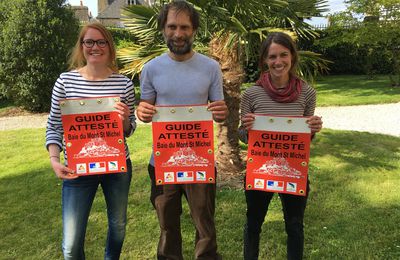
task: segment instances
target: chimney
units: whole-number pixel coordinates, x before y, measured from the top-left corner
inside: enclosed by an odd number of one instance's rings
[[[83,2],[84,1],[80,0],[80,6],[83,6]]]
[[[100,14],[106,9],[107,5],[107,0],[98,0],[98,14]]]

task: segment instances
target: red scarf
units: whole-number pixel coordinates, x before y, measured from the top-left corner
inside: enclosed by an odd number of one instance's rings
[[[260,76],[256,83],[256,85],[262,86],[270,97],[274,101],[282,103],[288,103],[292,102],[296,100],[300,94],[302,89],[302,80],[294,76],[290,77],[289,83],[286,87],[282,89],[278,89],[273,85],[271,81],[271,77],[269,72],[263,72]]]

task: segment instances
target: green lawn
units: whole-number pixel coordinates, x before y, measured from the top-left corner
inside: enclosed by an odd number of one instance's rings
[[[391,87],[388,76],[378,76],[372,80],[368,80],[366,76],[360,75],[341,75],[339,76],[328,76],[322,77],[316,80],[317,100],[317,106],[334,106],[357,105],[369,104],[392,103],[400,102],[400,87]]]
[[[381,75],[372,80],[368,80],[366,76],[362,75],[340,75],[338,76],[324,76],[316,79],[314,87],[317,91],[317,106],[339,106],[360,105],[371,104],[394,103],[400,102],[400,87],[391,87],[388,76]],[[242,87],[242,91],[248,87],[253,85],[253,83],[245,83]]]
[[[305,259],[400,259],[400,230],[398,226],[400,213],[400,138],[359,132],[323,130],[316,139],[312,147],[312,158],[310,164],[311,191],[305,219]],[[28,130],[0,131],[0,193],[2,201],[0,205],[0,259],[61,259],[61,183],[53,174],[48,161],[48,155],[44,148],[44,129],[26,129]],[[134,171],[129,200],[127,235],[124,245],[122,259],[154,259],[159,233],[157,220],[149,200],[149,179],[147,175],[147,162],[151,151],[150,126],[140,125],[136,133],[129,140]],[[218,190],[216,215],[219,249],[225,259],[242,259],[242,236],[245,213],[244,195],[242,190],[224,188]],[[286,250],[283,218],[279,199],[275,196],[263,228],[260,259],[285,259]],[[101,192],[98,192],[90,217],[85,244],[87,259],[102,259],[106,222],[105,204]],[[194,228],[191,222],[186,203],[182,220],[185,259],[193,259]]]
[[[393,103],[400,102],[400,87],[391,87],[389,79],[387,75],[381,75],[372,80],[368,80],[366,76],[360,75],[341,75],[339,76],[326,76],[316,79],[315,87],[317,91],[317,106],[336,106],[357,105],[370,104]],[[11,112],[14,106],[11,102],[0,99],[0,116],[6,116]],[[242,90],[254,84],[252,83],[246,83],[242,85]],[[136,87],[136,97],[138,101],[140,97],[139,89]]]

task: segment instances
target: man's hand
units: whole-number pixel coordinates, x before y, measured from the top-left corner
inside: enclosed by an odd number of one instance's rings
[[[219,100],[221,101],[217,101],[211,102],[208,106],[208,110],[212,112],[213,118],[216,122],[221,122],[226,119],[226,118],[228,114],[228,109],[226,105],[224,100]]]
[[[146,123],[151,122],[154,114],[156,113],[156,109],[154,105],[146,101],[141,101],[139,104],[139,105],[136,110],[138,119]]]

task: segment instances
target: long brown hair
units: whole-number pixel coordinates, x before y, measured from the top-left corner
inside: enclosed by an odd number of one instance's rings
[[[116,59],[116,52],[114,42],[111,33],[107,30],[105,26],[100,23],[94,22],[95,23],[90,23],[83,26],[80,32],[76,43],[71,53],[69,60],[69,70],[81,68],[86,65],[86,60],[83,53],[83,49],[82,42],[84,37],[86,33],[89,29],[94,29],[99,31],[103,36],[108,43],[110,52],[110,58],[108,66],[112,71],[117,72],[118,70]]]
[[[260,49],[259,64],[260,71],[263,72],[266,70],[265,65],[265,59],[267,58],[269,49],[272,43],[275,43],[281,45],[290,50],[292,58],[290,72],[291,76],[295,76],[299,58],[298,53],[296,46],[296,45],[292,39],[288,34],[281,32],[274,32],[269,34],[262,44]]]

